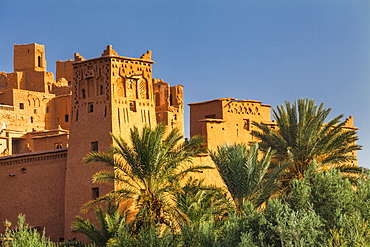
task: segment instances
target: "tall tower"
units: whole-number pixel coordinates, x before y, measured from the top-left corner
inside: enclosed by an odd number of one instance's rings
[[[44,45],[36,44],[37,43],[34,43],[30,44],[26,44],[20,45],[14,44],[14,71],[46,71],[46,65]]]
[[[23,72],[25,76],[25,83],[14,87],[18,89],[21,89],[34,91],[45,92],[49,93],[49,89],[48,85],[52,84],[54,80],[54,77],[52,73],[46,71],[46,65],[44,45],[34,43],[30,44],[24,44],[20,45],[14,44],[14,72]]]
[[[70,229],[74,216],[80,214],[80,209],[82,205],[99,195],[103,195],[114,189],[113,185],[92,184],[91,176],[96,172],[107,168],[97,164],[83,165],[82,160],[90,151],[107,151],[112,143],[110,133],[121,136],[127,140],[130,128],[134,126],[141,128],[145,126],[156,126],[155,106],[153,98],[152,71],[152,62],[150,50],[139,58],[130,58],[120,56],[108,45],[101,57],[87,60],[75,53],[74,74],[72,84],[72,108],[68,157],[66,174],[65,197],[65,237],[69,239],[76,236]]]

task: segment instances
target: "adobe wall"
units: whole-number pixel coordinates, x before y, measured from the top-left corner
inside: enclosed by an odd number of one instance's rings
[[[20,45],[14,44],[14,71],[25,71],[29,70],[36,71],[46,71],[46,63],[45,56],[44,45],[36,44],[37,43],[34,43],[30,44],[24,44]]]
[[[153,86],[155,107],[156,117],[157,123],[164,123],[167,127],[167,132],[168,132],[175,128],[179,129],[181,134],[184,135],[184,113],[183,90],[183,85],[171,86],[166,82],[160,79],[153,79]]]
[[[69,85],[71,85],[73,78],[73,64],[75,62],[70,59],[66,61],[61,61],[59,59],[56,63],[56,81],[58,81],[63,78],[65,78],[67,81]]]
[[[29,132],[35,130],[44,130],[46,126],[45,120],[48,116],[47,108],[50,101],[54,96],[54,95],[38,92],[24,90],[18,89],[4,91],[0,96],[0,103],[4,103],[6,105],[13,106],[12,110],[6,109],[0,110],[0,117],[6,122],[9,129],[18,130]]]
[[[218,146],[226,143],[230,144],[237,143],[247,143],[255,141],[251,133],[254,127],[251,122],[261,122],[270,123],[270,107],[272,106],[261,104],[261,101],[245,100],[238,100],[231,98],[224,98],[210,101],[189,104],[190,106],[190,136],[201,135],[205,136],[208,148],[212,150],[216,150]]]
[[[41,229],[46,228],[46,233],[53,241],[57,241],[64,236],[64,187],[67,153],[67,149],[35,153],[21,155],[17,155],[9,157],[0,157],[0,186],[1,190],[0,205],[0,222],[7,220],[13,222],[13,227],[16,225],[18,213],[26,214],[27,222],[33,227],[37,227]],[[1,223],[0,230],[4,233],[4,227]]]
[[[55,123],[54,125],[50,125],[48,129],[55,129],[59,127],[66,130],[70,129],[71,115],[71,104],[72,96],[70,95],[63,95],[55,97],[52,101],[53,113],[55,114],[54,119],[55,119]]]

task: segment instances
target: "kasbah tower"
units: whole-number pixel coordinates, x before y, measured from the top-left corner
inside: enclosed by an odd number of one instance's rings
[[[147,126],[154,127],[158,123],[164,123],[168,130],[178,127],[183,134],[184,128],[184,114],[183,89],[182,85],[172,86],[162,80],[152,78],[152,68],[151,51],[146,52],[139,58],[131,58],[118,55],[111,46],[107,46],[99,58],[85,59],[76,52],[73,60],[56,62],[56,79],[51,72],[47,72],[44,46],[37,44],[14,45],[14,73],[0,72],[0,193],[0,222],[7,220],[15,223],[18,213],[26,214],[28,224],[41,229],[46,228],[46,232],[53,242],[76,238],[81,240],[83,236],[71,230],[71,223],[76,215],[93,218],[92,213],[82,214],[80,210],[83,204],[114,189],[114,185],[93,184],[91,177],[96,172],[107,168],[99,164],[84,165],[82,159],[91,151],[107,151],[112,143],[110,134],[119,135],[128,140],[130,128]],[[253,128],[252,121],[274,124],[270,116],[270,106],[254,100],[239,100],[232,98],[223,98],[190,104],[190,136],[203,135],[210,150],[224,143],[234,143],[254,141],[250,133]],[[216,170],[210,170],[198,175],[205,177],[208,183],[223,186]],[[196,157],[194,163],[213,165],[208,155]],[[354,129],[353,117],[348,117],[345,128]]]

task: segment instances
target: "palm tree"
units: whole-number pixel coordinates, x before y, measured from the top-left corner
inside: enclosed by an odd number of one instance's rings
[[[317,164],[321,164],[321,168],[338,167],[344,168],[348,166],[348,162],[355,160],[354,152],[361,149],[361,146],[355,144],[358,139],[355,130],[347,129],[343,129],[345,122],[341,122],[343,115],[338,116],[325,123],[331,109],[324,109],[323,104],[315,105],[314,100],[304,99],[298,99],[292,104],[285,100],[285,105],[278,106],[277,110],[273,109],[273,116],[276,123],[276,127],[268,124],[254,122],[253,125],[259,129],[252,131],[252,135],[259,139],[261,149],[265,151],[272,149],[276,151],[274,158],[277,163],[288,162],[291,164],[287,167],[283,180],[287,182],[295,178],[302,179],[311,162],[316,159]],[[352,165],[352,172],[354,168]]]
[[[103,170],[93,175],[93,182],[104,183],[114,183],[116,187],[115,190],[92,201],[86,204],[85,208],[101,201],[109,201],[114,200],[120,203],[132,200],[134,209],[130,211],[135,211],[136,215],[133,222],[133,230],[149,229],[153,226],[158,225],[164,225],[178,229],[181,224],[188,221],[187,216],[176,207],[174,200],[173,193],[181,188],[180,181],[187,175],[192,172],[198,172],[203,169],[210,169],[213,167],[207,166],[195,165],[191,164],[192,158],[204,151],[203,138],[198,137],[194,137],[186,141],[182,141],[183,137],[176,128],[165,137],[165,126],[160,124],[152,130],[150,127],[145,127],[140,131],[136,127],[130,130],[131,143],[127,142],[120,137],[112,136],[114,142],[111,148],[108,152],[91,152],[85,159],[85,163],[98,162],[105,164],[106,166],[114,168],[114,170]]]
[[[190,221],[192,225],[199,225],[203,222],[210,222],[217,221],[221,220],[223,216],[227,214],[227,210],[229,209],[229,204],[225,195],[225,191],[213,185],[204,185],[204,179],[200,180],[193,177],[190,177],[184,184],[181,189],[174,193],[175,197],[176,205],[186,214]]]
[[[118,234],[122,237],[125,236],[125,239],[130,240],[129,227],[126,222],[126,216],[119,211],[118,206],[110,203],[108,203],[107,211],[105,212],[101,206],[95,208],[95,214],[97,222],[99,227],[96,227],[89,219],[85,219],[79,216],[76,216],[72,224],[72,229],[77,232],[83,233],[87,237],[98,247],[102,247],[106,246],[109,240],[115,238]]]
[[[249,200],[257,207],[263,204],[279,187],[276,181],[280,173],[285,168],[282,167],[269,171],[270,162],[274,152],[269,149],[266,152],[260,160],[258,160],[258,150],[259,146],[256,142],[248,151],[245,144],[238,144],[228,145],[226,144],[219,146],[217,152],[209,152],[212,159],[216,165],[219,172],[235,204],[236,208],[238,214],[242,214],[245,200]]]

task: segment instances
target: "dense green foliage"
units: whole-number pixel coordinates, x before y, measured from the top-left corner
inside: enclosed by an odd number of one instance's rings
[[[140,131],[136,128],[131,130],[131,143],[113,135],[114,144],[108,152],[91,152],[85,162],[101,162],[113,169],[96,173],[93,177],[94,182],[116,183],[121,188],[84,205],[88,207],[95,206],[96,226],[88,219],[77,216],[73,224],[73,229],[84,234],[91,240],[90,246],[127,247],[164,247],[179,246],[183,247],[244,246],[282,246],[330,246],[370,246],[370,188],[369,173],[364,169],[346,166],[344,162],[353,161],[352,152],[361,148],[354,143],[358,138],[353,130],[343,131],[340,116],[324,123],[331,109],[323,109],[323,105],[316,106],[313,100],[298,100],[292,105],[288,102],[273,113],[278,129],[262,124],[254,124],[261,130],[252,133],[262,141],[249,147],[244,144],[222,145],[216,152],[208,151],[226,186],[222,188],[205,185],[204,181],[190,175],[211,167],[193,165],[190,159],[203,151],[201,140],[197,138],[181,143],[182,137],[176,129],[165,136],[165,128],[162,124],[153,129],[145,128]],[[43,235],[29,229],[21,215],[18,231],[6,230],[4,246],[54,246]],[[83,246],[83,243],[61,243],[57,246]],[[123,207],[128,198],[135,207]],[[126,214],[132,214],[134,219],[127,219]]]
[[[277,182],[277,179],[285,166],[278,169],[268,171],[271,159],[274,153],[268,149],[262,158],[258,161],[258,144],[256,143],[250,147],[250,150],[247,150],[247,146],[244,144],[225,145],[219,146],[217,152],[209,152],[212,159],[216,165],[221,176],[231,195],[238,213],[242,213],[243,203],[248,200],[254,203],[257,207],[268,200],[271,195],[276,192],[279,186]]]
[[[340,115],[326,122],[326,120],[332,108],[324,109],[323,104],[315,105],[314,100],[304,99],[298,99],[292,104],[286,101],[284,105],[277,106],[277,110],[273,109],[273,116],[276,124],[276,128],[271,128],[271,125],[263,123],[253,123],[259,130],[252,130],[252,134],[260,140],[260,147],[267,152],[270,148],[276,151],[274,158],[278,163],[289,162],[289,165],[281,179],[288,184],[290,180],[296,178],[301,179],[311,162],[314,160],[321,166],[331,166],[341,167],[355,159],[353,152],[362,148],[356,144],[357,138],[356,131],[352,129],[347,129],[343,132],[344,121],[341,121],[344,115]]]
[[[102,201],[114,202],[118,203],[123,202],[127,204],[128,199],[133,201],[133,207],[126,209],[136,214],[132,223],[133,230],[138,232],[143,228],[147,230],[159,224],[166,226],[174,230],[179,229],[181,225],[189,223],[189,218],[176,205],[175,197],[171,196],[181,190],[181,186],[180,182],[190,173],[198,172],[204,169],[210,169],[213,167],[207,166],[193,165],[191,161],[193,157],[204,151],[202,138],[196,137],[192,138],[188,141],[182,142],[183,137],[177,129],[170,131],[168,135],[165,135],[166,127],[160,123],[156,128],[144,127],[141,131],[135,127],[130,131],[131,142],[129,143],[119,137],[112,136],[114,143],[110,151],[106,152],[92,152],[85,159],[85,163],[94,162],[100,162],[113,169],[101,171],[93,175],[93,181],[100,183],[114,183],[117,189],[87,204],[88,207]]]
[[[7,247],[31,247],[29,246],[36,247],[52,247],[55,245],[45,236],[45,232],[40,233],[35,229],[30,228],[28,224],[26,223],[26,219],[25,215],[18,215],[18,220],[17,225],[14,230],[10,230],[11,224],[10,222],[5,222],[6,228],[5,234],[1,236],[2,246]]]

